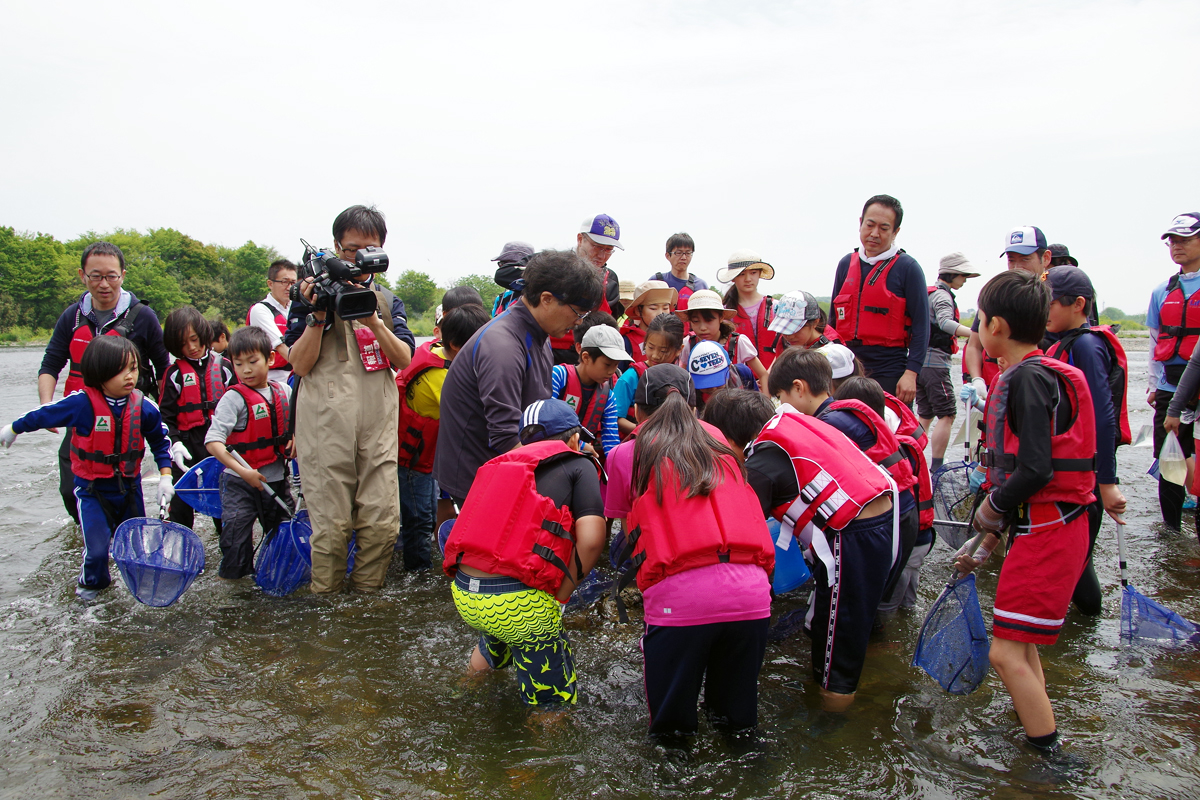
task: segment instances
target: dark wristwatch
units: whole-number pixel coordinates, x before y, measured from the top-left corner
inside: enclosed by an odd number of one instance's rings
[[[324,321],[316,318],[314,313],[310,313],[306,317],[305,322],[307,328],[315,327],[319,325],[323,325]]]

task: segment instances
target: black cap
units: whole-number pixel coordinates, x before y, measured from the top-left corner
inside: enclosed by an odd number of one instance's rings
[[[1046,274],[1046,281],[1051,291],[1053,301],[1065,296],[1077,297],[1081,296],[1089,300],[1094,299],[1094,288],[1089,278],[1084,271],[1076,267],[1062,265],[1050,268]]]
[[[672,391],[678,391],[692,408],[696,405],[695,389],[690,374],[675,364],[666,363],[649,367],[639,379],[634,398],[635,404],[654,409],[663,403]]]
[[[1056,260],[1063,259],[1073,266],[1079,267],[1078,261],[1070,255],[1069,248],[1065,245],[1056,243],[1049,246],[1049,250],[1052,258],[1052,264]]]

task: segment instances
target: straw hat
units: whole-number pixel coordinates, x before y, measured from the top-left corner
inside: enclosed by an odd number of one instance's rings
[[[734,252],[728,259],[728,266],[719,270],[717,274],[717,282],[726,283],[731,281],[746,269],[761,269],[761,279],[770,280],[774,278],[774,270],[771,264],[764,262],[757,252],[746,249]]]
[[[737,311],[724,307],[721,297],[714,291],[705,289],[694,292],[688,299],[688,309],[676,309],[675,314],[680,317],[683,321],[687,322],[689,313],[694,311],[705,310],[721,311],[724,319],[731,319]]]
[[[653,280],[648,280],[638,285],[630,301],[625,304],[626,310],[631,310],[645,304],[669,303],[673,308],[678,305],[678,291],[668,285],[665,281]]]

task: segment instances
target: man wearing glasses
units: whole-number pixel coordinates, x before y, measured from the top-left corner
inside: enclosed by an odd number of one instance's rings
[[[273,351],[269,366],[269,379],[285,384],[293,371],[288,359],[289,349],[282,339],[287,330],[287,322],[290,306],[289,290],[296,281],[297,271],[295,264],[286,259],[276,259],[268,269],[268,295],[262,300],[254,304],[248,312],[246,324],[264,330],[271,342]]]
[[[38,376],[39,403],[52,402],[58,377],[64,366],[70,366],[63,393],[65,395],[83,388],[80,361],[88,343],[97,335],[116,335],[131,339],[139,353],[138,389],[153,400],[158,398],[157,376],[167,369],[169,356],[164,344],[161,326],[153,311],[122,287],[125,270],[125,257],[117,245],[102,241],[92,243],[83,251],[79,276],[86,290],[79,300],[67,307],[58,320],[46,349]],[[70,440],[72,431],[67,429],[59,453],[59,486],[64,505],[71,517],[78,523],[73,477],[70,467]]]
[[[678,290],[678,310],[687,310],[687,299],[696,291],[710,288],[706,282],[689,271],[695,248],[694,241],[689,234],[681,232],[673,234],[667,241],[665,256],[671,266],[668,273],[657,272],[651,279],[665,281],[669,287]]]
[[[574,252],[546,250],[534,255],[525,268],[522,296],[503,313],[481,328],[465,345],[451,363],[442,389],[439,433],[433,473],[442,489],[461,506],[480,467],[487,461],[518,446],[522,411],[532,403],[551,398],[551,371],[553,363],[549,338],[569,336],[574,326],[600,304],[603,294],[602,274]]]

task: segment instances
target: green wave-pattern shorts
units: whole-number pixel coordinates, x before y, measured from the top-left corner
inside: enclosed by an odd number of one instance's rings
[[[555,597],[544,591],[534,589],[510,577],[474,578],[459,571],[452,586],[452,593],[456,607],[465,622],[482,633],[479,643],[481,653],[493,669],[502,669],[512,665],[516,671],[523,700],[530,705],[573,704],[577,702],[576,677],[571,649],[561,621],[561,606]]]

